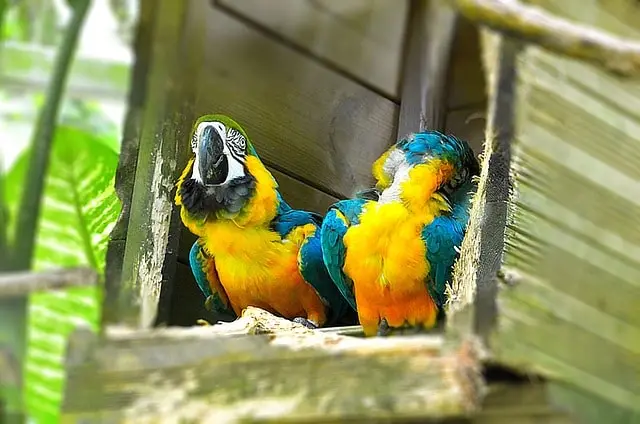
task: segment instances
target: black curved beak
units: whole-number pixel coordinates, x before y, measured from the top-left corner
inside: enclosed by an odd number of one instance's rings
[[[381,193],[377,188],[369,188],[358,191],[355,195],[355,197],[361,199],[374,201],[378,201]]]
[[[435,192],[438,192],[444,199],[450,206],[451,204],[451,200],[450,200],[454,190],[449,184],[444,184]]]
[[[223,151],[224,147],[223,141],[221,137],[213,127],[210,126],[205,128],[202,134],[200,144],[198,148],[199,166],[200,173],[202,180],[205,185],[218,185],[224,182],[228,173],[228,162],[226,156]]]

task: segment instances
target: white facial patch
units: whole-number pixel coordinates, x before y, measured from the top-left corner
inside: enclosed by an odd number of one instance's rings
[[[409,179],[409,174],[414,165],[409,164],[406,160],[404,152],[398,149],[392,151],[383,166],[384,171],[393,176],[392,183],[389,187],[382,192],[378,202],[382,204],[397,201],[401,201],[401,187],[403,183]],[[420,161],[421,164],[427,163],[431,159],[431,155],[425,154]]]
[[[194,133],[192,140],[192,149],[196,157],[193,167],[192,175],[192,179],[202,183],[201,174],[199,169],[198,152],[202,135],[204,131],[207,127],[212,127],[218,134],[223,142],[223,154],[227,157],[228,163],[228,171],[226,179],[221,185],[223,185],[236,178],[245,176],[245,172],[243,162],[236,158],[236,156],[231,152],[227,138],[228,134],[235,137],[233,141],[237,145],[245,142],[243,136],[241,141],[234,135],[238,132],[232,129],[227,130],[227,128],[223,123],[216,121],[206,121],[198,124]]]
[[[412,168],[409,164],[404,161],[398,165],[395,172],[391,186],[383,190],[379,198],[378,203],[383,204],[401,201],[401,186],[404,181],[408,180],[409,176],[409,173]]]
[[[384,163],[382,168],[384,173],[390,176],[394,175],[400,166],[405,160],[404,154],[401,150],[396,148],[392,150],[387,158]]]

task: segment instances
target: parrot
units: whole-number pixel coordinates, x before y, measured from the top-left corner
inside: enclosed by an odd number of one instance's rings
[[[432,130],[426,130],[405,136],[382,154],[371,166],[379,196],[340,200],[329,207],[321,227],[321,240],[323,259],[332,279],[351,307],[356,311],[365,336],[384,336],[397,332],[429,330],[444,318],[445,292],[467,227],[471,202],[476,191],[479,162],[466,141]]]
[[[180,217],[185,227],[197,237],[190,250],[189,261],[196,283],[206,298],[205,307],[210,311],[236,318],[249,306],[258,307],[311,328],[329,325],[351,324],[357,322],[357,316],[333,283],[324,264],[321,248],[320,229],[323,217],[316,213],[292,208],[281,196],[276,180],[259,158],[246,132],[236,121],[226,115],[214,114],[197,118],[192,130],[190,144],[192,154],[176,184],[175,204],[180,207]]]

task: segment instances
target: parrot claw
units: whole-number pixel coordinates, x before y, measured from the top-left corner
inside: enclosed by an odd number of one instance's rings
[[[202,326],[211,326],[212,324],[207,321],[203,319],[199,319],[195,322],[199,325]]]
[[[406,325],[398,328],[390,327],[386,319],[387,318],[382,318],[378,326],[377,336],[381,337],[385,337],[395,335],[415,335],[420,334],[424,331],[418,326],[414,326]]]
[[[302,317],[297,317],[292,320],[292,321],[298,324],[300,324],[310,329],[317,329],[319,326],[317,324],[310,320]]]
[[[213,311],[214,307],[213,303],[214,301],[214,297],[211,295],[209,295],[206,299],[204,303],[205,309],[210,312]]]
[[[386,318],[382,318],[378,326],[377,336],[381,337],[385,337],[390,335],[392,331],[387,322]]]

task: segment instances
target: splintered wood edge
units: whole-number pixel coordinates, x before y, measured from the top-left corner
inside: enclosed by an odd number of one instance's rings
[[[40,291],[61,289],[69,287],[84,286],[92,286],[97,284],[98,280],[97,273],[91,269],[87,268],[76,268],[72,269],[57,270],[42,272],[21,272],[0,274],[0,298],[5,297],[11,297],[26,296],[31,293]]]
[[[587,25],[574,23],[556,16],[536,6],[526,5],[519,1],[513,0],[447,0],[456,10],[468,19],[490,28],[531,43],[537,44],[550,51],[594,63],[618,75],[632,77],[640,76],[640,42],[615,36],[609,33]]]
[[[102,339],[83,331],[75,332],[69,347],[67,388],[63,409],[67,422],[85,418],[91,423],[108,416],[126,422],[130,419],[175,420],[206,416],[212,422],[240,419],[291,419],[304,420],[323,419],[413,417],[464,417],[477,411],[485,393],[485,388],[474,342],[467,342],[449,349],[441,336],[364,338],[322,333],[276,317],[256,308],[249,308],[237,322],[214,326],[131,330],[122,328],[109,328]],[[260,334],[239,332],[255,326],[256,320],[262,320],[261,326],[275,331]]]

